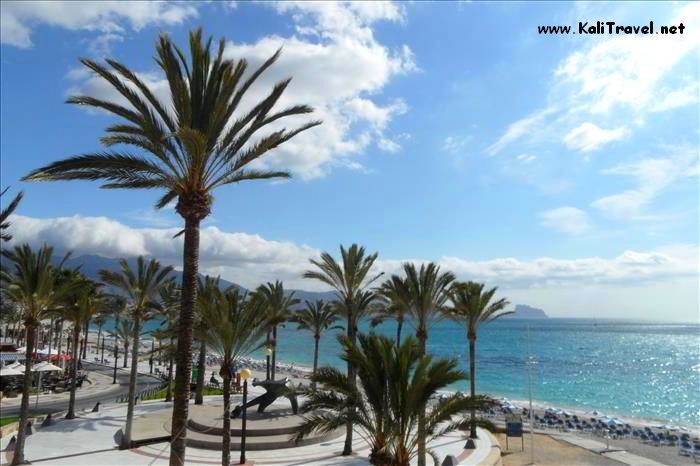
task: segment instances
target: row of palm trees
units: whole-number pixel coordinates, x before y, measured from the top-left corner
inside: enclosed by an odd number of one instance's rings
[[[224,58],[225,39],[214,50],[211,39],[205,40],[200,29],[189,35],[189,54],[184,53],[165,33],[159,37],[156,46],[156,63],[167,80],[170,93],[168,100],[161,100],[137,74],[116,60],[107,60],[105,65],[83,58],[82,64],[113,88],[127,104],[85,96],[70,96],[68,103],[96,108],[115,116],[120,121],[106,128],[106,135],[100,139],[106,150],[74,156],[34,170],[25,177],[24,181],[101,180],[106,189],[156,189],[162,193],[155,206],[160,209],[175,201],[175,210],[183,219],[183,259],[177,316],[169,327],[169,337],[175,347],[176,371],[171,432],[170,466],[182,466],[185,462],[186,427],[194,336],[198,330],[195,319],[198,299],[199,236],[200,224],[212,212],[215,188],[244,181],[290,177],[287,171],[263,169],[259,159],[301,133],[319,125],[321,121],[309,121],[289,130],[280,125],[284,122],[310,113],[314,110],[306,105],[277,106],[291,79],[280,80],[259,102],[242,111],[240,106],[250,88],[279,58],[280,50],[250,73],[246,61]],[[337,311],[343,315],[349,345],[356,345],[359,320],[369,312],[379,295],[396,305],[397,312],[404,312],[417,326],[416,337],[420,358],[427,357],[426,352],[430,318],[441,313],[454,280],[451,274],[441,274],[433,264],[416,268],[408,265],[404,268],[406,276],[387,286],[387,293],[380,293],[371,288],[380,275],[370,272],[378,255],[365,255],[364,249],[354,245],[347,249],[341,248],[342,262],[338,263],[326,252],[304,276],[320,281],[337,292]],[[55,289],[46,302],[30,299],[22,303],[40,314],[53,306],[63,290],[49,272],[37,286]],[[417,439],[419,465],[425,465],[425,438],[429,423],[423,401]],[[352,404],[346,424],[346,439],[343,454],[351,454],[354,415],[359,407]],[[356,360],[347,358],[347,374],[349,387],[356,390]],[[29,318],[24,321],[29,347],[32,331],[40,320]],[[23,437],[14,463],[22,462]],[[151,309],[138,307],[139,320]],[[276,328],[273,324],[269,340],[275,343]],[[32,260],[49,262],[43,255]],[[125,150],[113,150],[114,145],[124,146]],[[51,253],[43,249],[37,256]],[[397,332],[400,338],[402,319]]]
[[[469,343],[470,389],[470,400],[476,400],[475,385],[475,348],[478,325],[511,313],[503,311],[509,303],[506,299],[494,300],[496,288],[484,290],[484,285],[472,282],[457,282],[452,272],[443,272],[437,264],[429,263],[418,266],[413,263],[405,263],[401,274],[395,274],[377,286],[373,286],[383,274],[373,274],[372,269],[378,256],[377,253],[367,254],[364,247],[354,244],[347,248],[340,246],[340,262],[327,252],[322,253],[320,260],[311,259],[312,269],[303,274],[306,278],[318,280],[335,290],[339,310],[347,319],[345,349],[347,366],[346,393],[357,393],[356,378],[356,359],[347,355],[349,350],[355,351],[359,320],[364,317],[371,317],[374,325],[390,318],[396,319],[397,325],[396,347],[401,348],[401,334],[404,323],[409,319],[415,328],[416,349],[411,349],[418,358],[429,358],[427,347],[430,326],[438,319],[447,317],[458,322],[465,327]],[[418,403],[415,445],[418,464],[424,466],[426,459],[426,443],[433,428],[426,413],[427,398]],[[351,402],[342,418],[346,421],[346,436],[343,455],[351,454],[352,449],[352,439],[355,421],[367,413],[357,414],[358,404]],[[476,403],[472,403],[470,424],[470,438],[476,438]],[[324,383],[335,380],[337,374],[325,371],[326,377],[315,379]],[[328,403],[313,403],[309,406],[328,407]],[[340,418],[336,417],[325,426],[333,425]],[[350,401],[359,399],[353,395],[348,397]]]

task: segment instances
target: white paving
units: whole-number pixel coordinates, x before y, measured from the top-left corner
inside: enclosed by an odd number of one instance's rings
[[[115,435],[125,424],[126,404],[104,408],[100,413],[83,413],[75,420],[61,420],[53,426],[37,430],[27,438],[25,456],[31,463],[61,466],[97,465],[102,466],[151,465],[156,466],[167,465],[169,457],[169,443],[162,443],[144,446],[130,450],[120,450],[116,448]],[[366,443],[357,434],[354,446],[355,455],[350,457],[339,456],[343,446],[343,437],[321,444],[288,449],[247,452],[247,459],[250,464],[328,466],[332,465],[347,466],[368,466],[367,456],[369,452]],[[428,446],[436,451],[441,459],[450,454],[458,456],[464,453],[465,437],[459,433],[452,433],[434,441]],[[221,464],[221,452],[187,448],[187,465],[208,465]],[[139,404],[134,413],[138,416],[164,409],[171,409],[171,405],[158,401]],[[469,460],[459,464],[476,464],[488,454],[491,445],[485,440],[481,440]],[[11,453],[4,449],[9,439],[0,439],[3,463],[9,462]],[[238,463],[240,452],[232,450],[231,457],[234,464]],[[480,435],[481,439],[487,439],[486,435]]]

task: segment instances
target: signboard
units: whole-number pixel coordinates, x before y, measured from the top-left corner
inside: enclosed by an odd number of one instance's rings
[[[520,437],[522,445],[520,450],[524,450],[523,427],[522,418],[518,415],[512,414],[506,416],[506,449],[508,449],[508,437]]]

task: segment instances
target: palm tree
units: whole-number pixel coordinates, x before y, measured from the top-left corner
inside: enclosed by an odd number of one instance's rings
[[[35,342],[36,330],[45,315],[58,306],[65,295],[72,291],[72,284],[58,282],[58,271],[69,256],[65,256],[58,266],[52,265],[53,257],[53,248],[45,245],[37,251],[32,250],[30,245],[16,246],[13,250],[3,250],[2,255],[9,261],[12,271],[0,268],[0,280],[3,294],[20,308],[22,322],[26,333],[26,352],[28,356],[26,360],[19,423],[15,453],[12,464],[16,465],[25,463],[24,452],[24,447],[26,436],[26,427],[29,411],[29,394],[32,374],[31,370],[32,362],[31,356],[35,350]]]
[[[116,364],[116,358],[118,358],[117,346],[120,340],[124,346],[123,357],[123,368],[127,368],[128,354],[128,350],[134,331],[133,321],[130,318],[120,315],[116,317],[115,328],[109,333],[115,340],[115,366]]]
[[[342,265],[337,262],[329,253],[325,252],[321,254],[320,260],[310,259],[311,263],[316,269],[304,272],[304,278],[315,279],[329,286],[335,291],[338,303],[342,308],[347,321],[346,330],[348,338],[354,343],[357,333],[357,326],[361,304],[371,300],[374,294],[366,289],[383,274],[370,276],[370,271],[379,254],[365,255],[365,248],[354,244],[347,249],[340,245]],[[349,418],[346,427],[346,436],[342,455],[348,455],[352,454],[352,443],[353,431],[352,418]],[[355,384],[355,374],[352,361],[347,360],[347,375],[351,384]]]
[[[132,363],[130,375],[129,396],[127,411],[126,425],[121,448],[131,448],[131,438],[137,379],[139,347],[141,327],[142,321],[150,319],[154,312],[160,310],[159,295],[161,288],[171,279],[170,275],[173,269],[171,266],[162,267],[158,260],[152,259],[147,263],[143,257],[139,256],[136,262],[136,270],[134,271],[126,260],[120,260],[120,271],[100,270],[100,279],[105,283],[122,291],[126,296],[130,316],[133,323],[132,350]]]
[[[195,404],[200,406],[203,402],[203,390],[205,381],[206,361],[207,348],[205,335],[209,330],[209,322],[201,318],[205,309],[214,305],[220,285],[220,277],[213,278],[207,275],[203,280],[199,277],[197,278],[198,286],[196,303],[195,338],[200,344],[198,366],[195,394]]]
[[[396,340],[397,346],[400,345],[402,330],[406,317],[409,313],[410,303],[410,299],[405,281],[401,277],[394,275],[383,283],[377,290],[379,297],[379,303],[378,308],[373,314],[371,324],[374,326],[378,325],[389,319],[393,319],[397,321]]]
[[[469,369],[470,391],[471,396],[475,396],[476,390],[475,384],[476,374],[475,364],[476,360],[475,352],[478,327],[483,323],[487,323],[505,315],[512,314],[514,311],[502,312],[510,303],[504,298],[491,302],[497,290],[496,287],[484,291],[485,284],[470,282],[456,282],[450,289],[450,299],[453,305],[446,309],[446,315],[453,320],[464,326],[467,333],[469,352]],[[477,439],[476,426],[476,412],[472,409],[471,416],[470,438]]]
[[[435,319],[440,317],[448,297],[449,286],[455,279],[454,275],[449,272],[440,273],[440,267],[434,263],[422,264],[418,270],[413,263],[404,263],[403,270],[405,275],[402,294],[407,297],[410,304],[409,311],[416,328],[416,336],[418,340],[421,355],[427,354],[428,325]],[[418,426],[418,466],[425,466],[426,456],[426,423],[425,416],[420,416]]]
[[[235,368],[237,358],[250,353],[261,347],[264,343],[263,337],[268,327],[266,316],[260,300],[246,300],[246,296],[236,288],[232,287],[223,292],[217,290],[215,304],[202,309],[202,319],[208,323],[209,329],[205,336],[207,346],[222,357],[220,373],[223,379],[224,398],[223,417],[222,465],[227,466],[231,465],[230,456],[230,443],[231,381]]]
[[[108,147],[119,144],[128,145],[135,152],[107,151],[72,157],[32,171],[23,179],[37,181],[60,180],[105,180],[104,188],[157,189],[165,192],[155,205],[159,209],[177,200],[176,211],[184,220],[184,238],[181,322],[178,342],[176,383],[172,422],[171,466],[184,465],[192,346],[192,332],[199,248],[199,225],[211,212],[214,188],[247,180],[258,180],[289,177],[289,172],[250,168],[250,164],[300,133],[318,125],[321,121],[312,121],[290,130],[279,127],[286,118],[311,113],[311,106],[297,105],[280,109],[276,105],[288,86],[290,79],[278,82],[264,99],[242,114],[239,106],[249,88],[280,57],[280,49],[245,78],[247,61],[224,58],[225,40],[221,40],[217,51],[213,54],[211,38],[204,41],[201,29],[189,34],[190,59],[163,33],[158,40],[156,62],[167,78],[171,102],[159,100],[137,74],[115,60],[107,60],[108,67],[85,58],[80,61],[105,81],[130,103],[129,107],[88,96],[75,96],[68,99],[69,103],[88,106],[112,113],[125,121],[107,128],[107,134],[100,141]]]
[[[307,300],[305,303],[305,308],[298,310],[293,316],[292,321],[298,323],[298,329],[311,331],[314,339],[314,351],[313,374],[316,374],[318,366],[319,345],[321,336],[323,332],[329,330],[342,329],[344,328],[333,324],[340,318],[335,308],[322,300],[318,300],[313,303]],[[316,382],[312,382],[312,389],[316,390]]]
[[[173,363],[176,356],[177,347],[176,340],[178,332],[178,319],[181,301],[181,290],[177,282],[171,281],[160,290],[160,296],[161,304],[163,309],[161,315],[162,319],[161,324],[164,338],[169,338],[170,343],[166,349],[164,354],[168,356],[168,384],[166,390],[166,394],[165,401],[168,402],[172,401],[172,387]]]
[[[409,336],[399,346],[390,338],[380,335],[359,335],[358,342],[352,343],[348,337],[340,337],[343,350],[343,359],[352,361],[357,372],[359,387],[337,369],[324,367],[312,378],[323,387],[317,391],[310,390],[305,393],[309,398],[302,408],[306,416],[296,435],[298,439],[314,431],[331,432],[351,420],[363,433],[370,446],[370,463],[374,465],[408,466],[412,458],[416,456],[420,439],[416,426],[423,415],[425,406],[430,398],[449,385],[466,378],[466,374],[458,369],[458,361],[445,359],[435,360],[429,355],[422,355],[416,340]],[[483,407],[492,403],[485,397],[473,398],[455,394],[436,405],[426,416],[424,433],[430,439],[460,428],[464,423],[461,418],[453,420],[460,412],[473,407]]]
[[[274,283],[269,282],[257,288],[252,299],[260,300],[260,304],[266,315],[271,335],[271,340],[268,335],[268,343],[272,350],[271,379],[275,380],[276,366],[277,332],[278,326],[283,324],[292,316],[291,311],[291,307],[299,303],[298,299],[294,298],[294,292],[286,293],[282,282],[278,280]]]
[[[65,318],[73,322],[72,349],[72,362],[70,370],[71,382],[69,404],[68,411],[66,415],[66,419],[75,419],[75,404],[77,369],[79,364],[80,356],[78,349],[78,342],[80,338],[80,334],[85,322],[89,320],[98,310],[102,303],[103,297],[98,290],[98,285],[89,280],[78,272],[74,272],[69,276],[65,278],[75,282],[76,290],[65,298],[63,311]]]
[[[9,241],[13,238],[10,234],[5,232],[11,225],[7,220],[11,214],[15,211],[22,199],[24,194],[21,190],[13,199],[8,205],[8,206],[0,211],[0,241]],[[9,186],[0,193],[0,197],[4,195],[8,190]]]
[[[95,322],[98,326],[97,347],[100,348],[100,340],[102,340],[102,344],[101,346],[102,350],[100,359],[102,364],[104,361],[104,336],[102,331],[103,327],[107,320],[107,316],[103,313],[99,313],[95,318]]]

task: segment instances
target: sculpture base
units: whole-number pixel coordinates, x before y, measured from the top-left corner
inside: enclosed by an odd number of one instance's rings
[[[302,416],[293,414],[291,409],[283,403],[279,405],[272,405],[263,413],[258,413],[255,408],[250,408],[247,413],[246,440],[246,450],[250,451],[291,448],[325,442],[344,435],[344,428],[325,434],[314,433],[297,442],[292,441],[293,434],[303,421]],[[213,404],[189,406],[190,415],[187,425],[187,445],[196,448],[221,451],[223,439],[223,405],[219,403]],[[134,427],[134,445],[140,445],[165,441],[169,441],[171,428],[169,412],[148,414],[135,420]],[[231,450],[239,450],[241,437],[241,419],[231,419]]]

